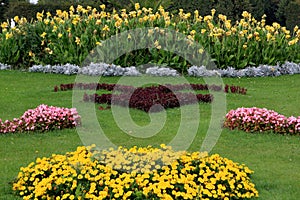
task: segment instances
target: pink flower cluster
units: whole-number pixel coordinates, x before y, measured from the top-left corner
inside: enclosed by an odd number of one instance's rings
[[[77,111],[75,108],[63,108],[45,105],[43,103],[36,108],[27,110],[20,118],[14,118],[12,121],[8,120],[2,121],[0,118],[0,134],[11,133],[21,132],[36,131],[40,131],[42,132],[55,129],[72,128],[78,125],[80,125],[81,121]]]
[[[236,129],[242,130],[248,132],[255,132],[272,131],[276,133],[285,134],[300,134],[300,116],[296,117],[293,116],[289,117],[279,114],[273,110],[269,110],[265,108],[259,108],[253,107],[251,108],[239,108],[235,110],[230,110],[226,115],[224,123],[224,127],[231,129]]]

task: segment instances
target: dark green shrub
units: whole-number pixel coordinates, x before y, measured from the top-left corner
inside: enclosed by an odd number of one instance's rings
[[[300,26],[300,4],[296,2],[291,2],[286,8],[286,25],[288,29],[293,30],[293,29],[296,25]]]
[[[6,19],[5,14],[8,8],[9,1],[7,0],[0,0],[0,22],[5,21],[6,21]]]

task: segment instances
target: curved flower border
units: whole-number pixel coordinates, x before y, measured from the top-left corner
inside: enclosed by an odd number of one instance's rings
[[[252,67],[250,66],[243,69],[237,70],[230,66],[225,69],[208,70],[205,66],[191,66],[188,70],[188,75],[196,77],[208,77],[212,76],[229,77],[261,77],[270,76],[291,75],[300,73],[300,63],[295,63],[286,61],[285,63],[274,66],[264,65],[260,65],[257,67]],[[112,64],[100,63],[91,63],[89,66],[81,67],[72,64],[58,65],[53,66],[49,65],[44,66],[42,65],[34,65],[28,69],[29,72],[50,73],[58,74],[73,75],[80,74],[92,76],[139,76],[143,74],[134,67],[123,67],[116,65]],[[156,76],[179,76],[180,74],[175,70],[170,68],[154,66],[154,67],[147,68],[146,73],[147,75]],[[11,69],[11,66],[4,64],[0,63],[0,70],[7,70]]]
[[[65,108],[50,106],[42,104],[36,108],[27,110],[20,118],[15,118],[12,120],[7,120],[3,121],[0,118],[0,134],[13,133],[21,132],[38,131],[42,132],[57,129],[72,128],[81,124],[81,118],[78,114],[75,108],[68,109],[70,108]]]
[[[242,107],[235,110],[231,110],[226,114],[224,123],[224,127],[231,129],[231,130],[236,129],[242,130],[248,132],[261,132],[272,131],[275,133],[283,134],[298,135],[300,134],[300,116],[296,117],[293,116],[287,117],[272,110],[269,110],[265,108],[256,108],[258,107],[244,108]]]

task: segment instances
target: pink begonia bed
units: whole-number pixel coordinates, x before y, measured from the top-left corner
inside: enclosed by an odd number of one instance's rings
[[[27,110],[20,118],[15,118],[12,120],[7,120],[3,121],[0,118],[0,134],[21,132],[38,131],[42,132],[55,129],[73,128],[81,123],[80,117],[75,107],[70,109],[68,108],[50,106],[42,104],[36,108]]]
[[[269,110],[265,108],[259,108],[255,107],[249,108],[242,108],[244,107],[234,110],[230,110],[226,115],[224,123],[224,127],[231,129],[237,129],[242,130],[248,132],[260,132],[271,131],[275,133],[296,135],[300,133],[300,116],[296,117],[293,116],[287,117],[272,110]]]

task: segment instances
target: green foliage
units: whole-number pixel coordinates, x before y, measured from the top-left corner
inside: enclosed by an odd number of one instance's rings
[[[247,11],[252,13],[252,6],[249,0],[242,0],[244,1],[236,0],[216,0],[214,4],[215,9],[219,12],[217,13],[225,14],[228,18],[233,20],[237,20],[241,19],[241,14],[243,11]],[[259,17],[261,17],[260,15]]]
[[[2,21],[6,21],[5,14],[8,8],[9,1],[7,0],[0,0],[0,22]]]
[[[173,13],[178,13],[179,9],[183,9],[185,12],[189,12],[192,13],[196,10],[198,10],[200,15],[206,15],[210,14],[211,9],[214,7],[214,0],[198,0],[194,1],[188,0],[174,0],[173,3],[170,8],[166,9],[169,11]]]
[[[286,8],[285,10],[286,14],[286,25],[290,30],[294,30],[293,29],[296,25],[300,26],[300,3],[295,2],[291,2]]]
[[[278,8],[276,13],[275,14],[277,19],[279,23],[285,26],[286,26],[286,19],[287,15],[286,10],[288,5],[290,4],[291,0],[280,0],[278,4]]]

